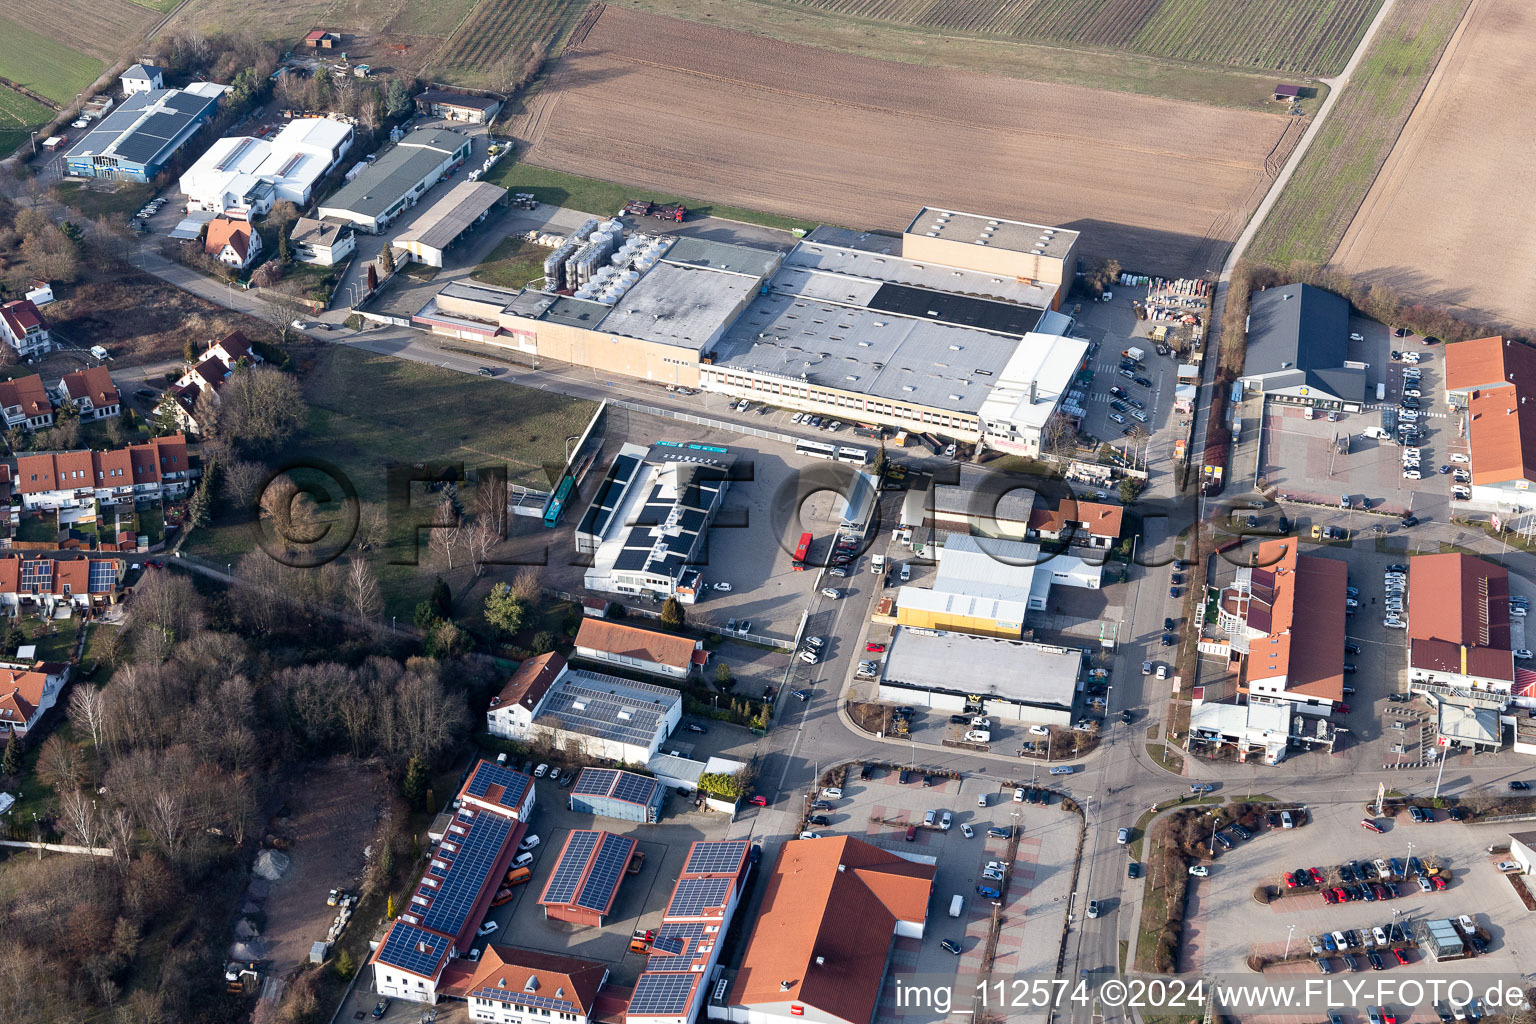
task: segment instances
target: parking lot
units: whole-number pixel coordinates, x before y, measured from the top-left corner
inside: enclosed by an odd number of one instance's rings
[[[1365,506],[1395,513],[1411,512],[1421,520],[1448,521],[1454,455],[1467,453],[1459,416],[1450,409],[1444,398],[1443,346],[1423,344],[1418,337],[1394,338],[1385,325],[1352,318],[1350,331],[1363,335],[1365,342],[1351,342],[1351,355],[1367,363],[1367,399],[1363,411],[1330,413],[1269,402],[1263,420],[1263,457],[1259,472],[1261,480],[1296,500],[1335,506],[1347,495],[1355,508]],[[1376,429],[1385,426],[1383,413],[1397,414],[1404,397],[1419,404],[1416,422],[1420,433],[1418,481],[1404,475],[1403,450],[1394,441],[1375,438]],[[1419,361],[1415,366],[1390,356],[1392,352],[1417,354]],[[1417,387],[1406,388],[1404,371],[1418,370]],[[1385,401],[1376,401],[1377,384],[1385,384]],[[1378,524],[1362,519],[1355,524],[1363,528]],[[1405,390],[1417,390],[1419,396],[1405,396]]]
[[[894,852],[936,858],[937,869],[924,940],[898,939],[876,1020],[937,1021],[945,1016],[932,1007],[895,1006],[894,983],[899,980],[939,983],[953,977],[956,1008],[968,1008],[981,972],[994,913],[1002,919],[993,969],[995,977],[1050,977],[1053,973],[1067,906],[1080,822],[1076,815],[1063,812],[1058,803],[1047,806],[1013,802],[1011,789],[1002,790],[998,781],[971,776],[959,781],[935,776],[931,787],[916,773],[903,785],[898,772],[875,768],[867,781],[854,769],[828,816],[831,824],[816,829],[821,835],[848,834]],[[1009,840],[987,837],[988,827],[1022,828],[999,900],[977,895],[977,885],[999,886],[982,875],[988,861],[1008,861]],[[934,809],[936,821],[948,810],[953,822],[949,831],[922,826],[925,813]],[[960,918],[948,916],[954,895],[965,898]],[[939,945],[947,938],[962,948],[958,957]],[[917,825],[912,841],[905,839],[910,825]],[[978,806],[978,797],[986,795],[987,807]]]
[[[1343,803],[1310,808],[1313,823],[1294,830],[1266,830],[1216,859],[1207,878],[1191,880],[1183,969],[1208,972],[1243,971],[1249,953],[1283,954],[1289,932],[1292,954],[1307,946],[1309,936],[1331,931],[1391,926],[1394,919],[1411,929],[1413,921],[1468,915],[1490,935],[1488,952],[1471,960],[1438,964],[1420,950],[1407,949],[1410,964],[1400,965],[1388,953],[1386,969],[1406,973],[1523,973],[1536,935],[1536,927],[1485,850],[1490,843],[1507,842],[1507,827],[1464,825],[1446,820],[1442,812],[1434,824],[1413,824],[1405,813],[1394,819],[1377,819],[1386,831],[1380,835],[1361,828],[1362,805]],[[1384,901],[1327,905],[1317,892],[1278,899],[1265,908],[1256,905],[1251,894],[1258,885],[1284,886],[1282,873],[1313,866],[1327,874],[1343,860],[1370,861],[1377,857],[1405,859],[1436,859],[1453,873],[1448,889],[1425,894],[1412,881],[1398,883],[1402,896]],[[1360,970],[1371,970],[1364,953],[1353,951]],[[1331,960],[1335,973],[1349,973],[1337,954]],[[1426,1006],[1414,1019],[1434,1020],[1434,1013]]]

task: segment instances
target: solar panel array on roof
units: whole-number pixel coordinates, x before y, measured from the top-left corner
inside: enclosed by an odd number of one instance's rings
[[[21,576],[22,592],[43,592],[51,590],[53,577],[53,564],[51,560],[43,559],[23,561]]]
[[[546,697],[536,724],[548,725],[597,737],[647,747],[656,740],[663,718],[671,707],[682,699],[678,691],[583,670],[571,670],[553,686]]]
[[[432,979],[450,940],[404,921],[396,921],[387,936],[379,954],[380,960],[393,966]],[[419,948],[424,944],[426,949]]]
[[[513,820],[497,814],[482,811],[474,814],[466,836],[450,831],[442,843],[451,843],[458,848],[450,854],[441,843],[417,893],[431,899],[431,904],[421,916],[421,926],[449,935],[457,935],[462,929],[470,911],[490,879],[491,871],[515,824]],[[425,883],[429,876],[438,882],[434,888]],[[465,812],[461,811],[457,822],[463,825]]]
[[[668,917],[701,917],[707,909],[724,907],[731,890],[733,880],[725,878],[685,878],[679,880],[665,914]]]
[[[619,773],[614,769],[589,768],[583,769],[577,781],[572,790],[573,795],[581,794],[606,795],[612,790],[615,778]]]
[[[493,786],[501,786],[501,792],[494,802],[504,808],[514,811],[519,807],[532,780],[525,774],[489,761],[481,760],[465,787],[466,794],[489,802],[487,794]]]
[[[209,98],[191,93],[178,91],[164,100],[165,105],[185,114],[195,115],[201,112],[209,104]]]
[[[652,944],[654,950],[648,959],[646,970],[651,971],[676,970],[679,966],[678,958],[692,953],[704,937],[706,925],[702,922],[665,922],[658,930]]]
[[[89,589],[91,593],[102,593],[109,592],[115,587],[117,580],[116,567],[115,563],[108,561],[92,561],[89,572]]]
[[[539,902],[544,903],[569,903],[575,894],[587,867],[592,851],[596,846],[602,833],[592,830],[581,830],[572,832]]]
[[[575,1004],[567,1000],[537,995],[521,991],[513,991],[488,986],[474,991],[473,995],[482,998],[489,998],[508,1003],[534,1007],[546,1008],[567,1013],[577,1013],[579,1009]]]
[[[674,1016],[685,1011],[698,976],[692,973],[662,972],[645,972],[638,977],[628,1009],[630,1015]]]
[[[615,799],[644,806],[650,802],[659,784],[655,779],[626,772],[619,772],[611,795]]]
[[[574,901],[578,906],[605,913],[611,904],[628,862],[637,844],[632,838],[605,834],[593,860],[591,870]]]
[[[743,839],[729,841],[703,842],[694,843],[683,870],[683,874],[736,874],[747,854],[748,842]]]

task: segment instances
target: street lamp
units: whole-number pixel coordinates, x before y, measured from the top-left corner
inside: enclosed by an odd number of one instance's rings
[[[1289,950],[1291,945],[1292,938],[1297,924],[1293,923],[1288,925],[1288,929],[1285,950],[1282,960],[1288,959]]]

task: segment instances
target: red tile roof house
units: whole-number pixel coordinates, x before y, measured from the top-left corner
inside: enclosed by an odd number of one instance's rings
[[[1106,550],[1112,548],[1121,533],[1123,510],[1121,506],[1089,502],[1082,502],[1064,497],[1055,508],[1038,508],[1031,512],[1028,527],[1029,539],[1055,542],[1065,540],[1071,545]]]
[[[1435,694],[1440,701],[1452,695],[1449,690],[1469,691],[1474,694],[1504,700],[1511,694],[1515,681],[1509,596],[1509,572],[1504,568],[1468,555],[1452,553],[1413,556],[1409,561],[1408,600],[1408,658],[1411,688]]]
[[[703,641],[681,636],[656,632],[605,620],[583,618],[575,642],[575,656],[674,679],[686,679],[694,667],[706,664],[708,652],[703,649]]]
[[[82,451],[18,457],[15,488],[21,496],[23,509],[68,512],[85,509],[94,514],[96,502],[135,499],[157,500],[184,496],[200,470],[191,465],[185,438],[178,434],[107,452]],[[82,517],[61,515],[61,523]]]
[[[923,938],[936,871],[935,858],[910,859],[850,836],[785,841],[773,871],[764,879],[765,892],[733,982],[719,1014],[736,1024],[789,1024],[797,1018],[831,1024],[871,1024],[876,1013],[885,976],[892,968],[893,945],[897,938]]]
[[[7,381],[0,381],[0,412],[3,416],[6,428],[23,427],[29,430],[36,430],[51,426],[54,421],[53,405],[40,375],[34,374]]]
[[[54,347],[47,321],[32,300],[23,299],[9,302],[0,307],[0,339],[12,347],[20,358],[28,358],[50,352]]]
[[[492,698],[487,713],[487,727],[490,734],[502,738],[525,739],[546,693],[567,671],[567,660],[555,651],[525,660],[512,675],[500,693]]]
[[[480,960],[453,959],[444,971],[437,987],[443,995],[467,1001],[470,1020],[500,1023],[528,1017],[556,1024],[587,1024],[593,1016],[598,997],[610,974],[607,964],[508,946],[486,945]]]
[[[29,666],[12,663],[0,663],[0,738],[8,741],[13,736],[24,736],[35,727],[44,714],[53,707],[68,677],[69,665],[39,662]]]
[[[253,263],[262,250],[262,238],[249,221],[222,216],[208,222],[205,240],[205,253],[227,265],[241,269],[248,267]]]
[[[61,406],[67,401],[72,403],[81,420],[96,420],[119,416],[121,409],[119,392],[112,381],[109,371],[102,365],[66,374],[49,390],[53,399]]]
[[[224,383],[239,365],[261,365],[265,361],[242,333],[237,331],[217,342],[211,343],[194,364],[186,366],[182,375],[171,387],[170,394],[174,402],[178,421],[186,429],[196,432],[200,429],[195,419],[197,400],[205,390],[216,398]]]
[[[50,618],[64,605],[80,610],[102,609],[117,602],[125,565],[121,560],[106,558],[66,558],[11,554],[0,555],[0,613],[8,617],[34,612]]]

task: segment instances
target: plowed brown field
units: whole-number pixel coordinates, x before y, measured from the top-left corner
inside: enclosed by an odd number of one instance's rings
[[[871,60],[609,7],[563,57],[549,86],[515,130],[531,146],[527,161],[563,171],[849,227],[901,229],[924,203],[1084,230],[1083,251],[1118,258],[1125,266],[1167,275],[1214,271],[1300,133],[1303,119]]]
[[[1536,43],[1536,9],[1524,0],[1475,0],[1340,245],[1333,262],[1343,270],[1394,285],[1406,295],[1461,307],[1526,330],[1536,327],[1536,294],[1529,269],[1536,260],[1536,236],[1528,229],[1529,211],[1536,207],[1536,181],[1531,174],[1531,139],[1536,136],[1536,110],[1526,99],[1536,93],[1536,66],[1528,57]]]

